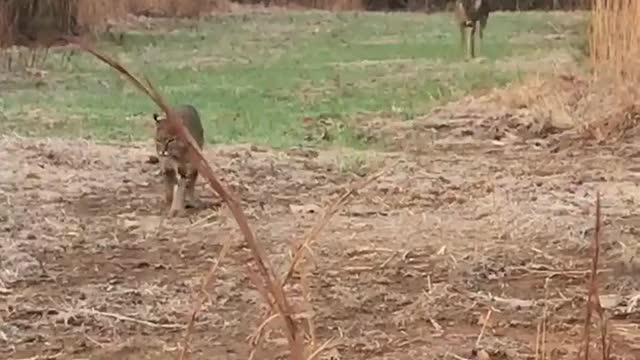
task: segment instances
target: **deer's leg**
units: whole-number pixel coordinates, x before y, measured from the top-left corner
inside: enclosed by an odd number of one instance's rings
[[[479,21],[479,45],[480,49],[484,48],[484,43],[483,36],[484,30],[486,26],[487,22],[487,18],[485,17],[481,17]]]
[[[467,54],[467,42],[468,38],[467,34],[467,30],[466,26],[464,22],[461,22],[459,25],[460,35],[461,47],[466,56]]]
[[[469,46],[469,53],[470,51],[471,58],[475,58],[475,38],[477,27],[476,23],[474,22],[471,27],[471,32],[469,36],[468,42]]]
[[[486,17],[481,17],[479,21],[480,25],[479,32],[479,37],[482,41],[483,37],[483,33],[485,28],[487,24],[488,18]]]

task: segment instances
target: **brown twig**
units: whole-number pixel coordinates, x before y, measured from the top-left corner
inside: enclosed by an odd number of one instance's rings
[[[321,345],[314,351],[309,356],[306,360],[313,360],[323,351],[331,345],[334,340],[335,339],[329,339]]]
[[[601,334],[602,360],[608,360],[610,356],[610,346],[607,345],[607,322],[604,316],[604,310],[600,303],[597,276],[600,246],[601,224],[601,216],[600,193],[596,193],[596,209],[595,232],[592,244],[592,264],[588,285],[588,290],[585,319],[583,340],[584,348],[584,359],[589,360],[590,344],[590,331],[592,320],[592,312],[595,310],[599,316]],[[580,352],[577,357],[580,359]]]
[[[478,349],[483,336],[485,332],[486,328],[491,316],[493,310],[489,309],[484,320],[483,325],[479,334],[476,340],[475,347],[477,349]]]
[[[549,283],[551,280],[551,278],[547,278],[544,285],[545,291],[545,300],[543,309],[542,324],[542,339],[541,337],[542,345],[541,343],[542,360],[546,359],[547,349],[546,350],[547,328],[548,307],[549,301],[548,303],[549,295]]]
[[[82,314],[111,318],[122,321],[135,323],[138,324],[153,328],[162,328],[169,329],[184,328],[186,325],[178,324],[160,324],[127,316],[119,314],[99,311],[91,309],[80,309],[75,311]]]
[[[303,250],[308,247],[318,237],[320,233],[329,222],[332,217],[344,206],[349,202],[352,196],[386,173],[389,170],[386,168],[381,171],[371,176],[362,182],[352,187],[326,209],[325,209],[323,217],[320,219],[295,250],[295,254],[291,263],[284,277],[283,286],[290,280],[293,275],[297,264],[300,260],[303,254]]]
[[[303,356],[302,340],[299,335],[297,327],[292,317],[291,308],[286,297],[282,286],[275,275],[263,250],[259,244],[240,205],[239,201],[216,177],[211,167],[191,135],[183,125],[180,116],[172,109],[147,78],[142,81],[130,73],[126,68],[110,57],[99,52],[94,48],[75,37],[63,37],[66,41],[92,54],[102,61],[106,63],[122,74],[140,90],[152,99],[161,110],[165,113],[167,130],[185,141],[189,145],[188,157],[191,162],[208,182],[211,187],[222,199],[230,209],[251,252],[258,272],[262,276],[270,295],[274,298],[274,308],[284,320],[290,351],[290,360],[301,360]],[[265,299],[271,306],[271,299],[263,293]]]
[[[294,255],[291,263],[286,273],[285,274],[282,284],[283,288],[292,277],[297,265],[303,258],[304,250],[309,248],[310,244],[317,239],[320,233],[329,222],[332,217],[344,206],[349,202],[353,195],[364,188],[383,175],[391,168],[397,164],[397,162],[392,165],[373,175],[352,187],[347,191],[333,203],[326,208],[322,216],[309,233],[305,237],[303,241],[298,244],[294,250]],[[274,314],[271,312],[267,314],[267,319]],[[309,322],[309,326],[313,326],[313,321]]]

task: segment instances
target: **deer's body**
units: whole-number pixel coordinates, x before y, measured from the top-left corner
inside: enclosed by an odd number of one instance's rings
[[[456,0],[454,11],[455,18],[460,30],[462,47],[466,47],[466,54],[471,56],[471,58],[475,58],[475,36],[477,30],[479,37],[482,41],[483,35],[483,31],[487,23],[490,11],[488,0]],[[469,36],[467,37],[466,31],[469,27],[471,30]]]
[[[195,185],[199,171],[190,162],[188,156],[188,144],[171,134],[168,130],[166,124],[166,118],[154,114],[154,119],[156,123],[155,141],[156,149],[164,179],[165,198],[170,207],[169,215],[173,216],[180,212],[187,206],[195,206]],[[197,110],[191,105],[181,105],[172,109],[180,116],[185,127],[197,143],[201,149],[204,142],[204,134],[202,124]]]

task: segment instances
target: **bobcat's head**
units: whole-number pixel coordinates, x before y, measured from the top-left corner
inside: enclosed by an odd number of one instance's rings
[[[161,158],[168,158],[179,159],[183,157],[188,147],[174,135],[169,132],[166,122],[166,118],[165,116],[154,113],[153,117],[156,124],[156,129],[154,138],[157,152]]]

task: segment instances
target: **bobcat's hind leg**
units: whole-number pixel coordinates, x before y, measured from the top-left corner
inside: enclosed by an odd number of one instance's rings
[[[191,208],[196,208],[198,204],[198,200],[195,194],[195,187],[198,175],[197,169],[195,170],[186,178],[185,201],[185,206]]]

